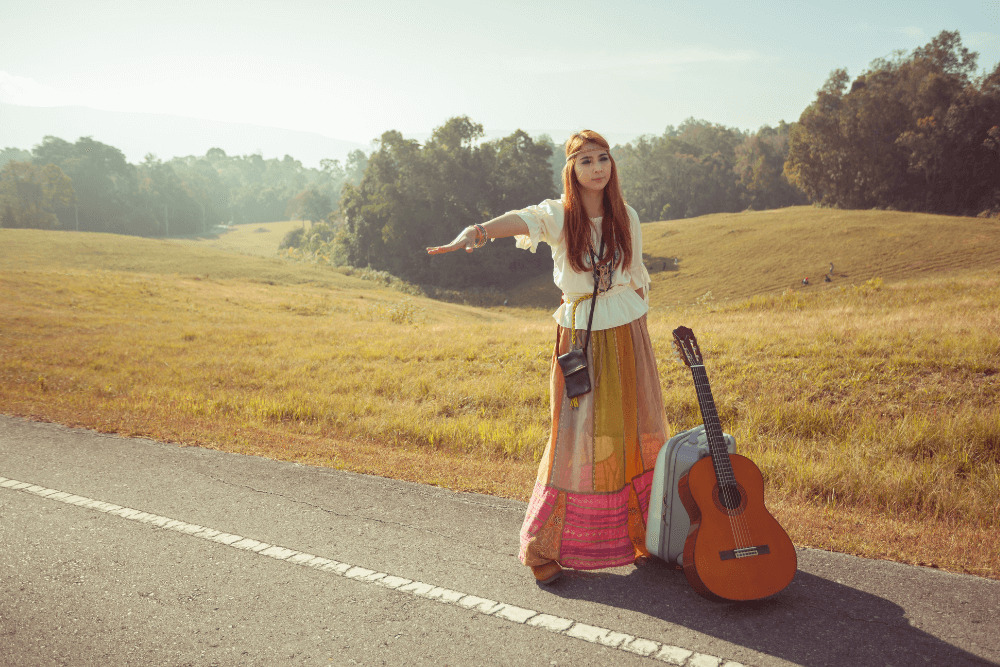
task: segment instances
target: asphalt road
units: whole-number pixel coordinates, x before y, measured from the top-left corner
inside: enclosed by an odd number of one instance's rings
[[[423,665],[684,665],[691,667],[750,665],[988,665],[1000,662],[1000,582],[809,549],[799,551],[799,571],[790,587],[770,600],[749,604],[714,604],[694,594],[681,573],[660,564],[592,572],[569,572],[552,588],[540,589],[516,558],[518,530],[526,508],[523,503],[372,477],[138,439],[129,439],[0,416],[0,665]]]

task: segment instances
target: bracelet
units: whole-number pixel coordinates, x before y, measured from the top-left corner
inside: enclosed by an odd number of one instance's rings
[[[484,226],[481,224],[475,224],[474,227],[477,233],[477,238],[475,243],[474,248],[481,248],[485,246],[487,241],[489,238]]]

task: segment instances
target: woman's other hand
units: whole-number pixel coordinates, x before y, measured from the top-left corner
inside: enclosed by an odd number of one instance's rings
[[[445,253],[463,249],[469,253],[473,252],[477,239],[477,230],[473,227],[466,227],[453,241],[446,245],[434,247],[427,247],[427,253],[432,255]]]

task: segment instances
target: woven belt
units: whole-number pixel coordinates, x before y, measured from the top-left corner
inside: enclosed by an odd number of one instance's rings
[[[592,293],[588,293],[576,297],[567,294],[563,294],[562,301],[572,306],[572,345],[576,347],[576,314],[579,304],[594,297]],[[598,297],[603,297],[622,292],[630,287],[626,285],[614,285],[603,291],[598,291]]]

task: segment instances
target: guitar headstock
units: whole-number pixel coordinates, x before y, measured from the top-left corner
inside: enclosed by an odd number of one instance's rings
[[[672,343],[675,350],[680,361],[689,367],[697,365],[704,365],[703,358],[693,331],[689,328],[683,326],[676,328],[673,332],[673,339]]]

